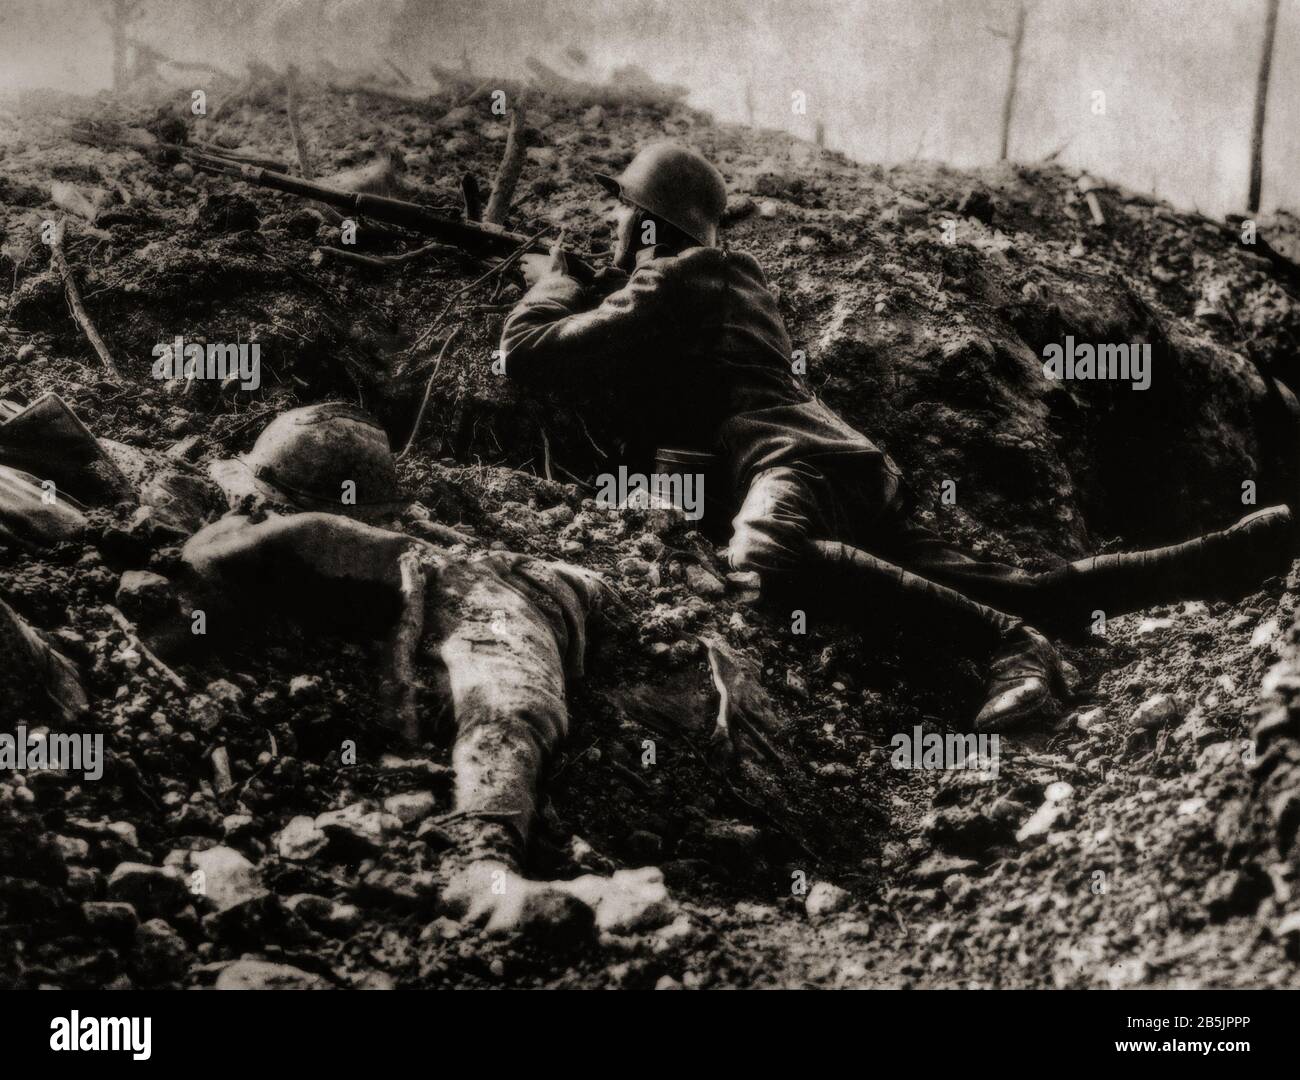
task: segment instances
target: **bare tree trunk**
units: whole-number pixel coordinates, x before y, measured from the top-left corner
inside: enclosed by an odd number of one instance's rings
[[[483,218],[487,223],[501,225],[509,212],[515,189],[526,159],[525,106],[520,102],[513,109],[504,152],[489,198]]]
[[[1022,4],[1018,7],[1015,26],[1011,39],[1011,61],[1007,87],[1002,108],[1001,137],[999,160],[1006,160],[1008,156],[1010,131],[1017,92],[1021,52],[1026,20],[1026,7]]]
[[[113,71],[113,89],[120,92],[126,84],[127,61],[126,6],[124,0],[113,0],[109,19],[112,43]]]
[[[128,36],[128,27],[135,17],[139,7],[139,0],[108,0],[109,8],[106,18],[110,28],[113,70],[113,91],[122,91],[129,81],[128,74],[127,54],[129,45]]]
[[[1261,198],[1263,140],[1268,89],[1270,79],[1272,58],[1279,7],[1279,0],[1268,0],[1268,6],[1262,50],[1258,70],[1251,145],[1251,167],[1248,212],[1255,213],[1259,210]]]

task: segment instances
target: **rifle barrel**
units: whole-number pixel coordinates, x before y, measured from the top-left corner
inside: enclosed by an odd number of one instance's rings
[[[526,244],[529,253],[548,253],[552,247],[545,242],[486,223],[469,223],[443,217],[418,204],[385,196],[343,190],[288,174],[200,152],[192,152],[195,162],[214,171],[260,186],[316,201],[387,224],[407,228],[479,255],[510,255]],[[566,250],[564,254],[572,274],[582,280],[589,280],[593,272],[578,254]]]

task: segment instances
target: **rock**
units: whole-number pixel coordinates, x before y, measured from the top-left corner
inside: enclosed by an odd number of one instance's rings
[[[1077,729],[1086,734],[1098,730],[1106,721],[1105,709],[1099,705],[1088,709],[1082,710],[1075,715],[1074,719]]]
[[[137,974],[146,983],[170,982],[179,979],[189,967],[190,951],[184,939],[163,920],[155,918],[138,927],[135,932],[134,949],[134,961]]]
[[[195,174],[192,166],[185,162],[178,162],[171,170],[172,175],[176,180],[187,183],[193,180]]]
[[[591,906],[571,893],[549,889],[542,889],[531,893],[524,899],[520,912],[517,927],[521,936],[538,947],[555,954],[565,954],[589,948],[597,942],[596,915]]]
[[[169,610],[175,600],[172,590],[172,583],[160,574],[149,571],[128,571],[122,574],[121,584],[117,586],[117,606],[133,619],[156,615]]]
[[[1054,803],[1061,803],[1072,798],[1074,794],[1074,787],[1066,781],[1056,781],[1047,785],[1044,792],[1044,797],[1047,802]]]
[[[754,214],[757,209],[755,202],[749,195],[742,193],[728,195],[727,203],[723,215],[722,224],[727,225],[737,222]]]
[[[742,872],[753,867],[758,856],[757,850],[762,838],[762,832],[754,826],[736,822],[719,821],[710,823],[700,836],[701,854],[712,863],[734,872]]]
[[[1159,693],[1145,700],[1131,715],[1130,721],[1134,726],[1146,730],[1154,730],[1178,721],[1182,715],[1181,706],[1173,695],[1166,693]]]
[[[26,363],[37,358],[37,349],[34,343],[28,342],[21,346],[18,350],[16,358],[19,363]]]
[[[77,837],[54,836],[53,841],[58,850],[63,861],[68,862],[83,862],[87,860],[90,854],[90,846],[87,840]]]
[[[582,116],[581,121],[584,127],[600,127],[605,123],[606,115],[604,108],[600,105],[596,104],[587,109]]]
[[[637,869],[619,870],[608,877],[585,875],[572,881],[553,883],[555,887],[577,898],[594,910],[596,924],[601,930],[616,934],[624,934],[654,929],[672,921],[677,913],[663,880],[663,873],[658,867],[644,867]]]
[[[344,808],[319,815],[315,820],[315,827],[324,832],[331,843],[345,850],[378,852],[402,827],[401,821],[392,815],[383,811],[371,809],[362,803],[354,803]]]
[[[686,583],[694,594],[705,597],[718,597],[723,595],[726,589],[722,582],[714,574],[697,564],[690,563],[685,566]]]
[[[286,901],[286,907],[300,917],[311,928],[322,932],[343,935],[350,933],[360,924],[362,917],[360,909],[356,905],[342,903],[312,894],[295,894]]]
[[[1294,911],[1287,914],[1280,919],[1273,929],[1274,937],[1282,944],[1288,958],[1294,962],[1300,960],[1300,911]]]
[[[229,680],[217,679],[208,683],[205,689],[208,696],[221,707],[228,709],[237,709],[241,707],[246,697],[244,690]]]
[[[189,718],[202,732],[207,733],[213,731],[223,722],[223,712],[221,706],[206,694],[196,694],[191,697],[188,703],[188,712]]]
[[[391,795],[383,801],[384,809],[398,819],[405,826],[421,821],[434,812],[437,807],[436,799],[432,792],[419,791]]]
[[[646,560],[633,556],[628,556],[618,560],[617,569],[621,575],[628,578],[645,578],[649,576],[652,566]]]
[[[317,675],[297,675],[291,679],[289,687],[289,701],[295,705],[303,705],[319,700],[323,695],[323,680]]]
[[[82,917],[87,927],[95,937],[107,939],[120,939],[134,933],[139,921],[134,907],[131,903],[108,901],[88,901],[81,904]]]
[[[118,865],[110,876],[107,885],[107,892],[110,899],[122,901],[133,905],[137,911],[149,917],[171,915],[190,904],[191,897],[184,874],[173,866],[160,867],[139,863],[125,862]]]
[[[1212,919],[1222,921],[1233,915],[1246,915],[1254,912],[1262,899],[1271,893],[1272,886],[1268,876],[1249,863],[1239,869],[1226,870],[1211,878],[1204,890],[1202,900]]]
[[[1015,833],[1015,838],[1022,843],[1039,840],[1048,834],[1069,824],[1072,814],[1069,799],[1047,799]]]
[[[231,847],[218,846],[202,851],[191,853],[189,857],[190,866],[202,875],[202,893],[214,904],[218,911],[222,911],[260,895],[266,891],[261,885],[257,871],[250,861]]]
[[[304,815],[294,817],[275,839],[276,847],[281,858],[294,861],[304,861],[312,858],[324,849],[329,841],[327,835],[317,827],[315,820]]]
[[[287,965],[258,960],[243,959],[235,962],[226,967],[218,977],[215,986],[216,990],[308,990],[331,989],[330,984],[321,977]]]
[[[827,881],[818,881],[812,885],[804,900],[805,911],[811,921],[817,921],[846,910],[853,903],[853,896],[846,890]]]
[[[429,870],[412,873],[382,869],[374,869],[363,878],[359,891],[361,896],[371,901],[403,910],[416,911],[433,908],[437,903],[439,892],[434,875]]]
[[[936,885],[953,874],[966,874],[978,869],[979,865],[976,861],[949,855],[936,851],[927,858],[910,872],[910,878],[919,884]]]

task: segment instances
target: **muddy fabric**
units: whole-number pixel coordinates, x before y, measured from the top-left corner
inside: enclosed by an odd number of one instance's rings
[[[457,727],[452,759],[456,775],[456,810],[509,826],[516,843],[526,843],[536,819],[539,782],[547,760],[567,733],[566,672],[581,673],[588,615],[603,602],[604,588],[598,577],[580,569],[503,553],[443,561],[428,599],[430,623],[437,629],[429,642],[444,667]]]
[[[804,463],[760,472],[751,485],[734,522],[729,558],[734,569],[759,571],[769,578],[791,577],[825,560],[815,541],[843,541],[874,557],[876,562],[918,579],[918,586],[927,582],[953,590],[993,610],[990,624],[1002,629],[1003,613],[1032,619],[1042,615],[1047,604],[1061,599],[1060,573],[1037,574],[991,560],[978,560],[911,519],[904,495],[896,495],[883,505],[872,500],[869,492]],[[898,600],[906,590],[895,590]]]
[[[86,518],[78,507],[66,496],[59,497],[56,488],[51,502],[38,477],[0,464],[0,545],[11,544],[29,550],[38,550],[80,535],[86,524]]]
[[[69,724],[78,719],[88,708],[88,701],[75,665],[52,647],[7,604],[0,599],[0,690],[3,694],[10,720],[39,726],[52,719],[61,724]]]
[[[1293,542],[1290,519],[1253,515],[1256,521],[1165,548],[1085,559],[1047,571],[1029,571],[996,560],[976,558],[915,520],[904,492],[881,506],[860,486],[844,483],[804,463],[765,471],[755,478],[734,521],[729,556],[734,569],[757,570],[778,587],[798,585],[802,573],[821,564],[820,541],[842,541],[926,582],[949,589],[978,604],[1052,629],[1073,632],[1086,629],[1098,610],[1108,618],[1183,599],[1233,599],[1250,591],[1269,575],[1285,572]]]
[[[252,522],[245,518],[227,518],[201,531],[183,548],[183,559],[194,580],[208,587],[289,606],[305,618],[323,605],[349,612],[381,610],[399,621],[403,559],[415,553],[423,567],[424,636],[418,652],[448,690],[457,728],[452,758],[456,773],[456,811],[504,826],[516,844],[527,840],[537,815],[537,790],[547,759],[567,733],[566,678],[583,672],[588,617],[603,604],[607,591],[600,576],[580,568],[501,552],[456,557],[424,541],[331,514],[307,513]]]
[[[824,405],[792,371],[792,345],[757,261],[747,254],[697,246],[674,255],[660,247],[641,251],[637,268],[623,288],[601,300],[570,277],[555,273],[534,284],[505,322],[502,341],[507,375],[522,382],[573,391],[598,385],[614,389],[619,420],[634,444],[719,452],[727,465],[727,483],[738,493],[759,470],[799,461],[837,460],[849,463],[867,489],[883,501],[896,488],[898,470],[883,452]]]

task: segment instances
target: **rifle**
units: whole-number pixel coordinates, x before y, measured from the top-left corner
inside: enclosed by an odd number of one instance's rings
[[[504,257],[516,254],[521,247],[528,253],[549,254],[553,248],[545,242],[490,224],[455,220],[443,217],[418,204],[390,197],[343,190],[281,172],[185,147],[185,156],[204,171],[223,175],[299,197],[312,199],[349,213],[364,216],[385,224],[401,227],[452,245],[475,255]],[[594,277],[595,270],[579,253],[561,248],[568,274],[588,284]]]

